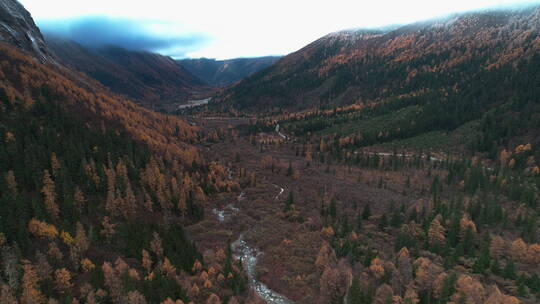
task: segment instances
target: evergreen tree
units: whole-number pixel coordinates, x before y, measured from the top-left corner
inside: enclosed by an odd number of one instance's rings
[[[369,219],[371,215],[370,204],[366,204],[364,208],[362,214],[362,219],[367,220]]]

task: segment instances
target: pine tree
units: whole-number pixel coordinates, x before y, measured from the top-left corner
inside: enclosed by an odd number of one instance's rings
[[[360,288],[359,280],[357,276],[354,276],[350,287],[347,296],[347,303],[350,304],[364,304],[364,295],[361,289]]]
[[[503,271],[503,277],[507,278],[508,279],[514,279],[515,277],[515,268],[513,260],[509,259],[510,260],[507,260],[505,267]]]
[[[379,220],[378,227],[380,230],[384,230],[388,225],[388,220],[386,214],[383,214]]]
[[[284,211],[286,212],[291,210],[294,203],[294,196],[293,191],[290,191],[288,195],[288,197],[286,201],[285,202]]]
[[[367,220],[369,219],[371,215],[370,204],[366,204],[364,208],[362,214],[362,219]]]

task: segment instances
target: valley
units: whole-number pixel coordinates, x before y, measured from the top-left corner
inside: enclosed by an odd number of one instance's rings
[[[241,304],[539,304],[540,300],[540,6],[466,13],[380,30],[350,30],[331,33],[286,56],[223,60],[201,59],[178,60],[152,52],[112,46],[89,48],[62,37],[42,37],[29,12],[15,0],[6,0],[0,6],[0,40],[0,303],[5,304]]]

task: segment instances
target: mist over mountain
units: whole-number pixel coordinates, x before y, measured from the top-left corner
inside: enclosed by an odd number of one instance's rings
[[[115,46],[132,51],[144,51],[156,53],[165,53],[168,55],[180,58],[185,57],[188,52],[195,50],[203,46],[208,42],[209,38],[202,34],[197,33],[183,34],[164,33],[156,34],[151,28],[158,26],[171,26],[167,23],[155,20],[146,20],[123,18],[114,18],[103,16],[87,16],[87,17],[47,20],[40,21],[39,25],[45,36],[74,41],[88,48],[97,49],[111,46]]]
[[[178,60],[178,63],[195,75],[210,85],[215,86],[227,86],[243,78],[251,75],[277,62],[282,57],[272,56],[267,57],[249,58],[242,58],[225,60],[205,59],[207,58],[195,59],[188,59]]]

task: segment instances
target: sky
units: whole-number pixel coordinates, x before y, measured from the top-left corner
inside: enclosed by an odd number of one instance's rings
[[[360,0],[353,1],[349,0],[192,0],[92,0],[19,0],[30,12],[43,32],[66,37],[88,46],[97,47],[107,45],[117,45],[128,49],[152,51],[177,58],[197,58],[201,57],[221,59],[288,54],[331,32],[354,28],[371,28],[394,24],[404,24],[466,11],[538,3],[539,0]]]

